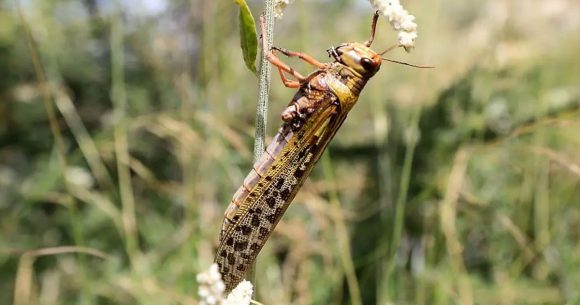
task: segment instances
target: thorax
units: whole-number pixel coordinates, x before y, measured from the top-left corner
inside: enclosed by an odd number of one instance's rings
[[[340,63],[335,62],[329,64],[323,76],[323,80],[331,91],[337,96],[343,108],[351,108],[356,102],[361,91],[368,80],[350,68]]]

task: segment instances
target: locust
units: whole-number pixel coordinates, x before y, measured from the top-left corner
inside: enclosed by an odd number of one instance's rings
[[[284,86],[298,90],[285,110],[281,113],[282,125],[260,159],[254,163],[252,169],[234,195],[225,213],[215,260],[218,265],[227,291],[231,291],[245,277],[246,273],[315,165],[357,101],[360,94],[369,79],[378,72],[384,59],[380,56],[392,48],[380,53],[373,51],[370,47],[374,39],[377,20],[379,16],[377,11],[372,18],[370,39],[363,43],[353,42],[340,44],[327,50],[329,57],[334,60],[329,63],[321,63],[309,55],[280,48],[274,47],[264,52],[266,59],[277,68]],[[305,77],[286,64],[277,56],[278,52],[289,57],[296,57],[315,67],[315,71]],[[259,18],[262,36],[262,46],[266,46],[266,35],[263,18]],[[290,75],[293,79],[288,78],[286,74]]]

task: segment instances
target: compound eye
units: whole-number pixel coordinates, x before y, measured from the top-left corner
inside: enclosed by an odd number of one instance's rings
[[[375,69],[376,65],[375,64],[371,59],[365,57],[361,59],[360,63],[365,70],[369,71]]]

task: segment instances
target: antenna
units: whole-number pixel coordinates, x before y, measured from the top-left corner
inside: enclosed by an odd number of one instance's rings
[[[397,45],[394,45],[390,47],[389,47],[385,50],[383,52],[377,53],[382,56],[383,55],[390,51],[395,49],[401,45],[395,44]]]
[[[404,65],[405,65],[417,68],[436,68],[433,66],[428,66],[416,65],[400,61],[390,59],[386,58],[382,58],[382,60],[383,60],[399,64]]]

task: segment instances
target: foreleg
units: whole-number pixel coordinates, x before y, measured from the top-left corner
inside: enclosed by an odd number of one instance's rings
[[[278,58],[274,52],[275,48],[272,48],[267,50],[263,50],[265,53],[265,57],[269,62],[275,66],[281,71],[286,72],[290,74],[295,78],[296,78],[299,83],[306,81],[306,77],[305,77],[283,62]],[[262,48],[265,48],[267,45],[267,38],[265,30],[264,20],[263,16],[260,16],[260,26],[262,35]],[[282,80],[286,79],[286,77],[282,75]],[[289,85],[294,85],[291,80]],[[285,80],[285,84],[287,83]]]
[[[307,54],[299,52],[291,51],[288,50],[283,48],[275,47],[273,45],[272,49],[279,51],[283,54],[289,57],[297,57],[302,60],[320,69],[324,66],[324,63],[322,63],[317,60],[311,56]]]

